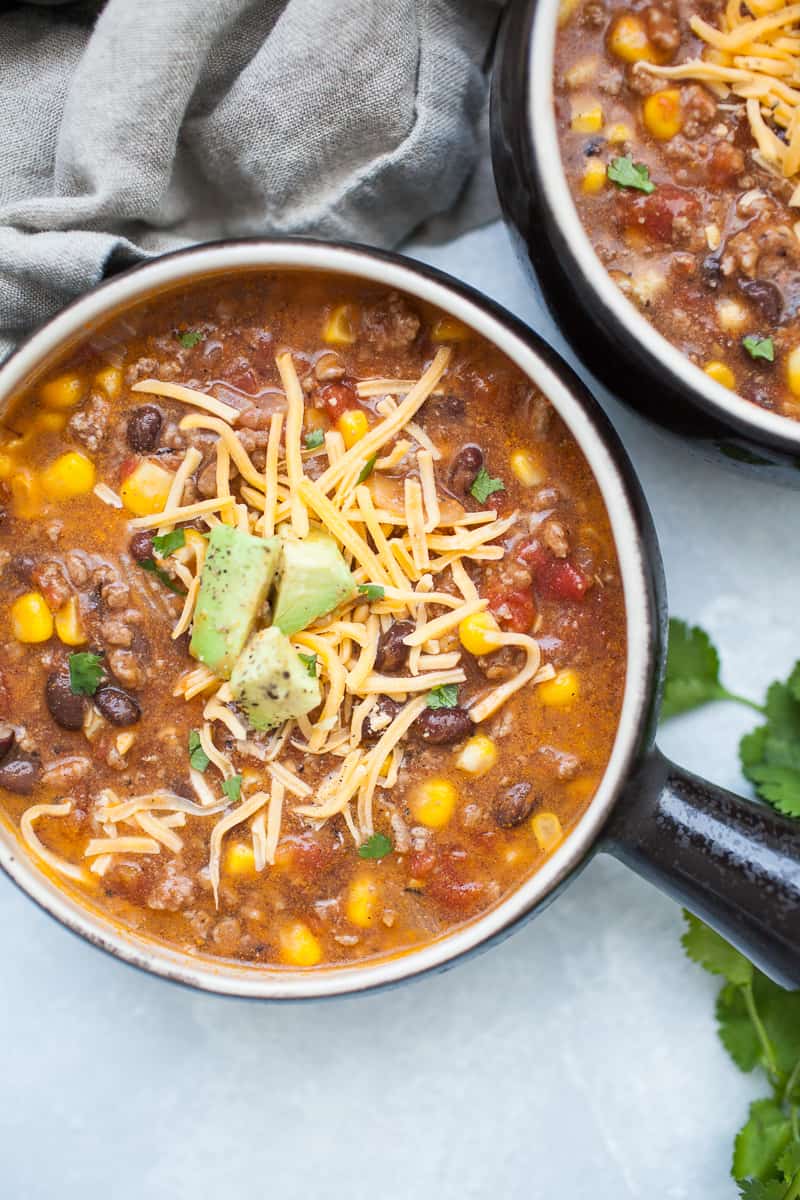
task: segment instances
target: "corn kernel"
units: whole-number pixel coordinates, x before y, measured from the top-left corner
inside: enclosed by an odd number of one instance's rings
[[[323,328],[323,339],[327,344],[336,345],[343,345],[352,344],[356,339],[354,327],[354,314],[352,305],[344,304],[335,307],[331,312]]]
[[[746,307],[734,298],[719,301],[716,306],[717,323],[723,331],[734,333],[741,332],[748,322],[748,315]]]
[[[611,144],[621,144],[632,140],[632,130],[626,123],[618,122],[609,126],[606,132],[606,140]]]
[[[576,61],[574,65],[565,71],[564,80],[568,88],[573,89],[585,86],[593,81],[597,74],[599,66],[599,59],[596,55]]]
[[[78,646],[86,643],[87,637],[81,619],[78,598],[72,595],[55,615],[55,631],[61,642],[70,646]]]
[[[289,923],[282,928],[279,935],[280,954],[283,961],[290,965],[301,967],[309,967],[317,965],[322,960],[322,948],[320,942],[304,922],[297,920]]]
[[[571,121],[571,130],[579,133],[594,133],[599,132],[603,124],[603,112],[600,104],[594,103],[579,107],[574,110]]]
[[[596,157],[587,159],[582,180],[582,191],[586,194],[597,194],[605,188],[606,182],[606,165]]]
[[[558,846],[563,839],[563,830],[558,816],[551,812],[541,812],[534,815],[531,821],[532,830],[539,846],[544,853],[550,853]]]
[[[9,479],[15,466],[14,461],[10,455],[2,453],[0,453],[0,481],[5,481]]]
[[[366,928],[373,924],[378,914],[380,898],[380,887],[374,875],[360,875],[353,879],[348,890],[346,906],[346,914],[349,921],[359,927]]]
[[[252,846],[243,842],[233,842],[227,850],[224,863],[226,872],[231,875],[238,876],[249,875],[255,873],[255,858]]]
[[[24,643],[38,643],[46,641],[53,635],[53,617],[43,596],[38,592],[29,592],[19,597],[11,606],[11,620],[12,632],[17,641]]]
[[[704,369],[705,373],[712,379],[728,389],[733,389],[735,386],[735,377],[733,371],[724,363],[715,360],[708,363]]]
[[[497,760],[497,749],[495,743],[487,736],[483,734],[477,734],[467,741],[455,759],[455,765],[461,770],[473,776],[478,777],[485,775],[495,764]]]
[[[643,23],[635,14],[623,14],[615,21],[610,33],[608,41],[609,48],[614,55],[626,62],[652,61],[654,57],[653,50]]]
[[[16,516],[26,519],[34,519],[42,513],[43,501],[41,487],[37,478],[33,472],[27,468],[18,468],[11,478],[10,483],[14,512]]]
[[[491,613],[485,610],[464,618],[460,623],[458,628],[459,638],[463,647],[470,653],[476,657],[490,653],[500,648],[496,636],[500,632],[498,623]]]
[[[89,493],[95,485],[96,475],[94,465],[89,458],[79,452],[71,451],[60,456],[41,473],[41,485],[47,498],[54,501],[65,500]]]
[[[447,780],[442,778],[432,778],[416,788],[410,799],[410,805],[414,818],[422,824],[433,829],[443,828],[451,820],[456,806],[457,794],[455,787]]]
[[[40,395],[42,404],[47,408],[61,410],[75,407],[82,400],[85,393],[85,385],[83,379],[78,374],[65,374],[45,383],[41,388]]]
[[[383,761],[379,769],[378,774],[380,778],[388,778],[392,762],[392,756],[388,755]]]
[[[540,684],[536,693],[541,702],[548,707],[560,708],[569,706],[579,695],[579,683],[577,674],[571,669],[567,668],[560,671],[551,679]]]
[[[788,356],[787,361],[787,380],[790,391],[796,396],[800,396],[800,346],[793,349]]]
[[[122,372],[118,367],[109,366],[100,370],[95,374],[94,381],[97,386],[103,390],[110,399],[116,399],[120,395],[122,388]]]
[[[545,478],[545,474],[540,464],[528,450],[518,450],[511,453],[510,462],[512,472],[522,485],[526,487],[533,487],[540,486]]]
[[[121,488],[120,495],[125,507],[136,516],[152,515],[163,510],[174,475],[157,464],[145,459],[141,461],[126,479]]]
[[[654,93],[646,98],[643,104],[643,121],[649,133],[658,140],[670,140],[679,132],[683,124],[680,90],[676,88],[669,88]]]
[[[469,328],[454,318],[444,316],[435,321],[431,331],[432,340],[436,342],[463,341],[468,339],[470,335]]]
[[[361,409],[348,409],[337,419],[337,429],[341,434],[347,449],[349,449],[365,436],[369,429],[369,424],[365,412]]]
[[[37,414],[34,420],[33,425],[34,430],[41,432],[61,432],[66,426],[68,418],[66,412],[52,411],[42,411]]]

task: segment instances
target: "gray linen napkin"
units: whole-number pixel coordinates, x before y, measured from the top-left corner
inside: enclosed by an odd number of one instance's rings
[[[36,2],[0,14],[0,360],[20,337],[99,279],[140,259],[194,241],[227,236],[293,233],[395,245],[426,219],[447,212],[460,199],[459,211],[476,220],[475,204],[463,204],[465,186],[479,155],[486,90],[485,66],[502,0],[108,0],[107,4]],[[476,218],[489,216],[484,198]]]

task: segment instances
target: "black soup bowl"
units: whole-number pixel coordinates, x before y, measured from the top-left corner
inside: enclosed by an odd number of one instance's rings
[[[355,246],[291,239],[214,243],[167,255],[115,277],[79,299],[39,330],[0,368],[0,411],[92,330],[161,292],[190,288],[196,281],[256,272],[333,272],[372,281],[438,307],[495,344],[548,398],[573,435],[595,475],[613,529],[625,599],[627,648],[623,705],[611,757],[594,798],[570,834],[534,875],[482,916],[415,950],[348,966],[304,969],[266,968],[191,955],[118,927],[53,881],[22,846],[13,827],[0,820],[0,866],[33,899],[70,929],[125,961],[172,980],[212,992],[273,1000],[322,997],[386,986],[432,970],[442,970],[458,958],[492,943],[544,907],[597,851],[610,852],[705,919],[781,983],[800,986],[800,827],[767,809],[712,786],[666,761],[653,744],[666,638],[666,612],[661,560],[650,516],[631,465],[601,408],[562,360],[536,334],[486,297],[441,273],[398,256]]]
[[[492,84],[492,153],[495,177],[503,211],[519,255],[532,270],[539,295],[581,363],[617,397],[663,427],[686,440],[706,457],[719,458],[765,478],[800,487],[800,421],[771,412],[743,399],[710,378],[656,330],[616,286],[596,254],[576,210],[562,164],[557,131],[553,89],[555,47],[558,30],[559,0],[511,0],[500,36]]]

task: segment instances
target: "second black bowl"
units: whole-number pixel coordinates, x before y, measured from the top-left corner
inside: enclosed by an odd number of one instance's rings
[[[579,359],[614,395],[708,455],[723,458],[767,478],[800,487],[800,422],[758,407],[713,381],[655,329],[614,284],[596,254],[577,213],[563,169],[556,126],[553,92],[554,53],[560,0],[513,0],[504,19],[492,86],[492,150],[495,175],[504,215],[523,260],[531,266],[540,295]]]

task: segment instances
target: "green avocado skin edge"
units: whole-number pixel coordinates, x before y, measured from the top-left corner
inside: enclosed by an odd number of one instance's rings
[[[201,573],[201,582],[195,612],[189,652],[223,679],[229,679],[236,660],[242,652],[264,606],[280,556],[281,544],[277,537],[267,539],[259,538],[227,525],[217,525],[211,530],[207,554]]]

